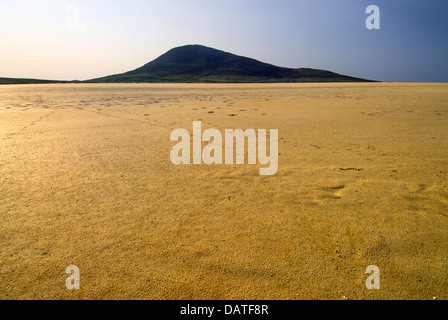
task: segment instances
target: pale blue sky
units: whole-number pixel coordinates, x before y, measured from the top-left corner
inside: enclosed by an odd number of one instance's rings
[[[295,68],[304,67],[324,69],[352,76],[385,81],[448,82],[448,1],[442,0],[220,0],[0,0],[0,76],[70,80],[77,79],[81,80],[129,71],[150,61],[174,47],[189,44],[201,44],[276,65]],[[372,3],[381,9],[381,30],[369,30],[365,27],[366,7]]]

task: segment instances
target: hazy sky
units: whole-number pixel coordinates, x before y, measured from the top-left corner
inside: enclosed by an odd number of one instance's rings
[[[295,68],[304,67],[324,69],[352,76],[385,81],[448,82],[448,0],[224,0],[0,0],[0,76],[68,80],[82,80],[129,71],[150,61],[174,47],[189,44],[201,44],[276,65]],[[368,16],[365,12],[368,5],[377,5],[380,10],[380,30],[368,30],[364,24]]]

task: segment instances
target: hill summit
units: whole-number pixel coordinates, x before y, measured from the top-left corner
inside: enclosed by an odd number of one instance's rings
[[[265,63],[256,60],[200,45],[188,45],[174,48],[152,61],[139,68],[128,72],[90,80],[85,82],[117,83],[164,82],[182,82],[186,83],[199,82],[234,83],[316,82],[364,82],[369,80],[361,79],[342,75],[329,71],[305,68],[296,69],[280,67]]]

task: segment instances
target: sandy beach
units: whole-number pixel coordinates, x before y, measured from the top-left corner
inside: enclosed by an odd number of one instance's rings
[[[448,84],[396,83],[322,84],[65,84],[0,86],[0,299],[6,299],[416,299],[448,299]],[[278,129],[278,172],[271,176],[259,175],[260,165],[174,165],[170,160],[170,152],[175,143],[170,140],[170,133],[179,127],[192,131],[193,121],[201,121],[203,129]],[[65,268],[74,264],[80,269],[80,290],[67,290]],[[370,265],[379,266],[381,289],[366,289],[366,268]]]

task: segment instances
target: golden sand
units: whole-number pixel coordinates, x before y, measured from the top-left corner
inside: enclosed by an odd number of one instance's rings
[[[48,85],[0,86],[0,299],[344,299],[448,299],[448,84],[369,83],[363,84],[255,84]],[[259,176],[259,165],[173,165],[170,160],[170,133],[179,127],[191,131],[194,120],[202,121],[202,129],[279,129],[279,164],[276,176]],[[377,265],[380,271],[380,289],[367,290],[365,282],[368,265]],[[80,290],[66,289],[66,268],[75,264],[80,270]]]

